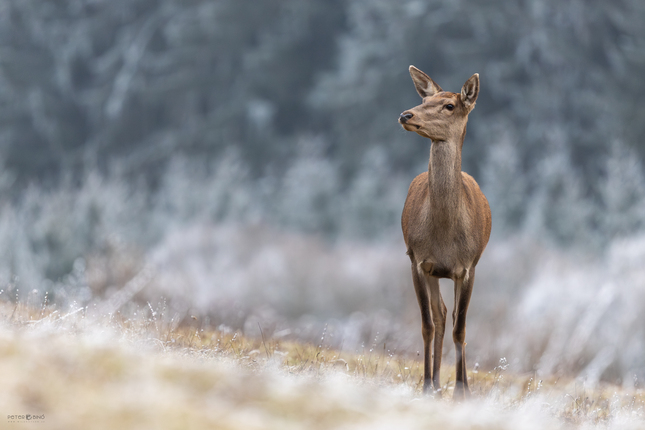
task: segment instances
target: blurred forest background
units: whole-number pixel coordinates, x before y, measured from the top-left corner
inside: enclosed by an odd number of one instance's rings
[[[493,210],[493,239],[479,266],[467,337],[473,360],[492,367],[503,354],[519,369],[537,369],[543,373],[574,372],[591,380],[634,381],[644,378],[645,312],[645,171],[645,4],[640,0],[527,0],[517,1],[253,0],[0,0],[0,297],[52,302],[88,306],[102,299],[114,310],[161,301],[181,318],[191,314],[253,334],[260,321],[269,334],[317,339],[351,348],[380,343],[413,353],[420,343],[420,326],[398,222],[410,179],[427,168],[430,141],[399,128],[398,113],[420,103],[407,71],[411,63],[423,70],[448,91],[457,91],[475,71],[481,74],[481,93],[470,119],[462,166],[478,180]],[[451,303],[451,287],[446,287],[446,303]]]

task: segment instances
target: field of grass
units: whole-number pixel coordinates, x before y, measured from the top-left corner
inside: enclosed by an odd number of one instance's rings
[[[225,329],[217,331],[201,325],[199,319],[180,327],[160,309],[140,308],[127,317],[118,313],[106,317],[97,310],[81,308],[63,312],[46,306],[40,309],[0,301],[0,428],[17,429],[189,429],[207,428],[228,429],[360,429],[497,429],[600,428],[631,429],[645,428],[645,391],[608,385],[588,387],[576,380],[539,380],[533,375],[509,374],[503,359],[495,369],[469,369],[473,399],[460,404],[450,400],[455,376],[449,362],[443,368],[444,396],[424,397],[421,393],[422,364],[418,357],[392,355],[385,345],[367,347],[360,353],[332,349],[326,346],[323,333],[319,344],[305,344],[265,337],[249,338]]]

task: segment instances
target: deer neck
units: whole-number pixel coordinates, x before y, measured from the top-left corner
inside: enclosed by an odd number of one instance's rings
[[[431,146],[428,173],[428,179],[430,206],[430,221],[436,225],[451,225],[457,220],[461,202],[463,185],[461,171],[461,151],[464,137],[460,139],[441,141],[433,141]]]

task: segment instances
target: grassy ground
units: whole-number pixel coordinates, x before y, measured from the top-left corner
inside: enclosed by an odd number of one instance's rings
[[[573,380],[538,380],[532,375],[509,375],[504,363],[489,371],[469,369],[474,399],[458,405],[450,400],[455,375],[449,363],[443,367],[444,397],[427,398],[421,395],[422,365],[418,358],[396,356],[383,349],[367,349],[360,354],[328,349],[322,340],[320,346],[265,338],[249,339],[237,333],[203,330],[195,320],[194,327],[177,327],[176,322],[153,309],[140,309],[127,319],[119,314],[108,317],[87,309],[65,312],[4,303],[0,304],[0,428],[95,429],[193,429],[206,428],[229,429],[432,428],[452,429],[645,428],[645,392],[637,390],[626,391],[614,386],[588,388]]]

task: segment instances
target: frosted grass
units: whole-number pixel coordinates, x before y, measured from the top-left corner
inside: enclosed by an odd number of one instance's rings
[[[25,307],[13,308],[4,304],[0,310],[0,375],[3,381],[0,402],[8,414],[44,415],[43,424],[52,429],[101,428],[191,428],[256,429],[291,428],[387,429],[391,428],[498,429],[586,428],[635,429],[645,426],[644,393],[613,388],[590,390],[581,386],[532,381],[527,385],[501,368],[494,374],[473,381],[474,399],[458,405],[447,399],[422,397],[414,382],[395,382],[383,372],[357,372],[354,366],[338,366],[336,361],[316,357],[335,354],[332,350],[277,342],[272,339],[260,342],[234,334],[177,328],[153,309],[141,310],[130,318],[99,316],[86,309],[61,313],[48,309],[42,316]],[[374,363],[377,355],[352,357],[345,354],[348,363],[354,359]],[[5,428],[29,428],[35,423],[11,422]]]

